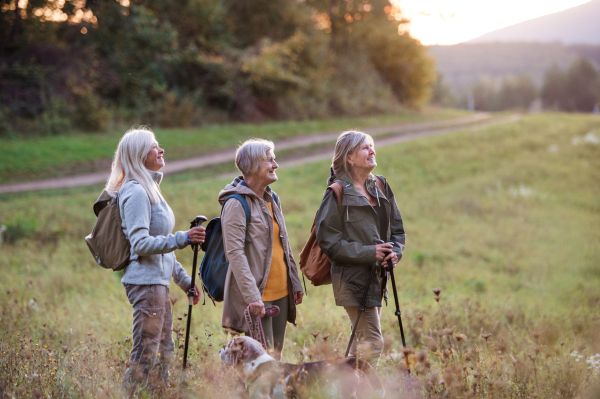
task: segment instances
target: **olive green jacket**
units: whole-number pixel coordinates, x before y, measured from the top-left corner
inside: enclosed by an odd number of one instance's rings
[[[328,190],[323,199],[315,220],[317,242],[325,254],[332,260],[331,273],[335,301],[337,306],[359,306],[372,265],[376,263],[374,238],[393,243],[393,251],[401,258],[405,242],[405,233],[401,216],[394,198],[394,194],[384,178],[379,176],[384,186],[385,192],[380,191],[374,178],[371,174],[365,184],[368,192],[382,204],[389,219],[387,237],[379,237],[379,217],[367,198],[354,188],[351,178],[344,176],[335,180],[343,185],[342,215],[340,215],[335,194],[332,190]],[[368,291],[365,307],[381,307],[386,278],[381,277],[381,266],[377,266]]]

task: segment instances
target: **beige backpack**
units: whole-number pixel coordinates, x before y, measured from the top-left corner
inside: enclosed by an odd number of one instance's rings
[[[130,256],[131,245],[122,230],[122,222],[118,202],[118,195],[113,198],[104,190],[93,206],[93,210],[97,217],[97,220],[91,234],[84,238],[97,264],[104,268],[116,271],[122,270],[127,266]]]

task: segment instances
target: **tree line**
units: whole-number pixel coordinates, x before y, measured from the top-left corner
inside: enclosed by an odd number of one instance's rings
[[[489,111],[499,111],[511,109],[528,109],[536,99],[540,99],[544,109],[549,110],[572,112],[591,112],[600,105],[600,72],[590,60],[584,57],[579,57],[573,61],[567,69],[561,69],[558,65],[554,64],[545,71],[541,87],[538,87],[530,75],[526,73],[522,73],[516,76],[507,76],[501,79],[481,79],[467,91],[457,94],[444,82],[443,78],[438,79],[434,87],[433,101],[441,105],[465,108],[471,106],[474,110]]]
[[[31,134],[60,134],[71,130],[100,131],[115,123],[141,123],[164,127],[196,125],[208,122],[259,121],[274,119],[300,119],[387,112],[403,106],[419,107],[428,101],[435,76],[434,63],[423,46],[398,27],[405,23],[401,11],[386,0],[177,0],[68,0],[59,2],[52,0],[0,0],[0,135]]]

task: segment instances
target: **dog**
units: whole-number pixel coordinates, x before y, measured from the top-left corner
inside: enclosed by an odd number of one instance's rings
[[[311,388],[318,384],[321,391],[325,390],[329,397],[338,397],[342,398],[367,396],[360,391],[368,392],[370,396],[375,392],[382,398],[385,393],[383,386],[371,365],[365,361],[354,358],[341,358],[330,360],[296,364],[278,362],[265,351],[259,342],[249,337],[235,337],[224,348],[219,351],[220,360],[227,365],[234,367],[244,382],[250,398],[275,399],[309,397]]]

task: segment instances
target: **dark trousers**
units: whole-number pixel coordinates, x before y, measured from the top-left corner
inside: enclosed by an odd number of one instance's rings
[[[262,319],[263,328],[268,347],[269,354],[277,360],[280,360],[283,348],[288,315],[288,296],[286,296],[277,300],[264,302],[265,307],[274,305],[279,307],[280,312],[276,317],[270,318],[266,317]]]
[[[169,366],[174,350],[174,343],[172,337],[172,317],[169,287],[161,285],[140,285],[124,284],[127,296],[133,308],[133,346],[130,357],[130,365],[126,371],[123,383],[123,388],[130,389],[142,384],[146,384],[151,387],[165,386],[169,373]]]

